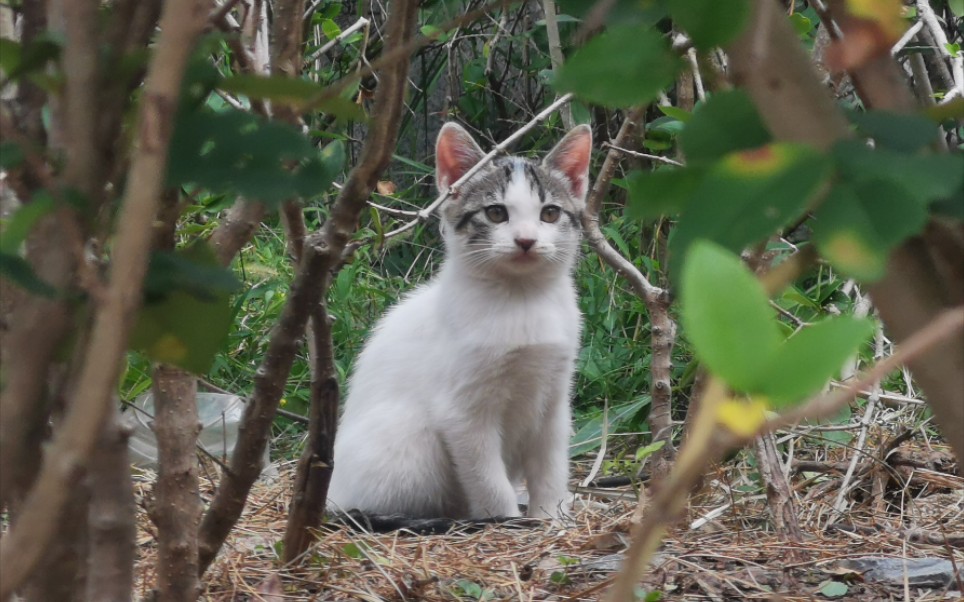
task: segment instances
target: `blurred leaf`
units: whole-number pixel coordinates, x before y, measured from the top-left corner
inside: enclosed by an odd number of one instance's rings
[[[313,196],[326,192],[336,174],[336,164],[343,160],[343,150],[340,142],[333,142],[321,153],[296,128],[277,122],[268,122],[250,114],[234,110],[217,113],[202,109],[184,112],[178,119],[169,155],[168,184],[174,186],[186,183],[193,183],[215,192],[233,192],[268,203],[279,202],[298,196]]]
[[[238,288],[239,283],[232,273],[219,265],[212,249],[206,243],[200,242],[187,248],[173,252],[154,253],[145,282],[145,301],[131,336],[130,347],[143,351],[154,360],[175,365],[197,374],[206,374],[229,332],[234,314],[230,302],[230,293]]]
[[[680,136],[680,142],[689,163],[715,160],[733,151],[756,148],[769,142],[771,137],[754,106],[743,90],[732,90],[713,94],[705,103],[698,106]]]
[[[608,10],[604,12],[605,24],[610,27],[621,25],[655,25],[658,21],[666,16],[665,7],[660,3],[648,1],[642,2],[638,0],[613,0],[607,5]],[[583,19],[589,15],[596,4],[585,0],[558,0],[558,5],[561,13],[571,15],[579,19]]]
[[[766,401],[757,397],[747,400],[729,398],[723,401],[717,411],[717,422],[739,437],[748,438],[757,434],[766,421],[766,412],[768,408]]]
[[[326,88],[309,80],[284,76],[263,76],[243,74],[225,78],[218,84],[218,88],[233,94],[239,94],[255,99],[282,102],[304,107],[309,105],[313,108],[336,116],[343,119],[364,120],[365,116],[360,106],[346,98],[336,97],[319,101]]]
[[[857,127],[860,133],[874,139],[878,145],[901,151],[913,152],[937,140],[938,129],[933,121],[922,115],[910,114],[902,114],[875,110],[863,112],[854,111],[848,116]]]
[[[683,109],[669,105],[658,104],[657,106],[658,110],[668,117],[672,118],[684,123],[688,122],[692,116],[692,113]]]
[[[948,5],[950,9],[956,17],[960,18],[964,17],[964,0],[948,0]]]
[[[947,120],[964,120],[964,98],[955,98],[951,100],[937,105],[925,108],[923,113],[929,118],[937,122],[941,122]]]
[[[180,290],[201,298],[214,299],[218,294],[236,292],[240,287],[240,283],[234,273],[219,264],[212,248],[205,242],[199,241],[189,247],[173,251],[159,251],[152,254],[144,283],[145,296],[149,300],[162,297],[171,291]]]
[[[48,34],[42,34],[24,46],[17,42],[4,38],[0,38],[0,68],[9,80],[18,79],[26,75],[44,76],[41,72],[49,62],[58,58],[62,50],[62,43]]]
[[[16,41],[6,38],[0,38],[0,69],[6,77],[10,77],[10,73],[15,73],[21,61],[21,45]]]
[[[331,19],[325,19],[322,23],[321,27],[324,34],[329,40],[334,40],[340,35],[342,31],[335,21]]]
[[[951,196],[964,184],[964,154],[938,154],[928,155],[906,154],[887,149],[872,149],[857,141],[839,142],[833,149],[833,156],[845,180],[851,182],[881,181],[900,189],[924,206],[933,201]]]
[[[49,298],[57,297],[57,290],[52,286],[38,277],[30,264],[23,258],[11,253],[0,251],[0,275],[8,279],[30,293]]]
[[[876,231],[873,219],[852,187],[841,183],[835,186],[823,203],[815,213],[813,226],[814,240],[823,256],[830,261],[833,266],[844,274],[865,282],[871,282],[883,276],[886,264],[886,248]]]
[[[804,214],[818,189],[824,184],[830,172],[828,158],[805,146],[777,143],[752,150],[731,153],[711,167],[692,194],[670,242],[671,277],[675,282],[679,273],[679,260],[685,256],[688,246],[698,239],[709,239],[731,251],[738,252],[748,245],[763,239]]]
[[[779,409],[806,399],[820,390],[827,382],[874,332],[874,322],[868,319],[858,319],[848,315],[828,319],[806,327],[783,343],[772,359],[766,373],[767,377],[761,384],[759,391],[770,398],[771,407]]]
[[[697,168],[685,168],[677,169],[667,168],[651,172],[637,171],[631,172],[627,177],[627,184],[629,191],[629,200],[626,210],[627,217],[634,219],[650,219],[665,215],[672,215],[683,211],[693,192],[702,181],[705,171]]]
[[[659,92],[672,83],[681,65],[679,58],[669,50],[666,42],[658,32],[648,28],[624,26],[616,26],[593,39],[573,54],[560,70],[554,82],[555,87],[564,92],[573,92],[582,99],[610,107],[626,107],[645,103],[655,99]]]
[[[718,0],[668,0],[665,5],[674,22],[688,33],[697,49],[708,50],[725,44],[734,39],[743,29],[747,21],[750,10],[748,0],[732,0],[725,2]]]
[[[16,143],[8,140],[0,141],[0,169],[7,170],[12,169],[18,166],[23,162],[25,157],[22,148]]]
[[[814,29],[814,25],[813,21],[801,13],[797,12],[789,16],[791,24],[798,35],[802,37],[807,36]]]
[[[224,78],[217,87],[226,92],[234,94],[241,94],[255,99],[278,100],[286,102],[303,102],[308,100],[324,91],[324,87],[305,79],[282,76],[266,76],[242,74]]]
[[[713,243],[706,241],[697,241],[688,252],[682,272],[682,321],[686,337],[693,345],[696,355],[710,371],[738,390],[753,391],[766,376],[766,365],[780,344],[780,336],[762,284],[753,276],[736,255]]]
[[[0,251],[7,253],[15,254],[37,221],[52,211],[57,206],[53,197],[45,191],[39,191],[30,202],[21,206],[5,223],[0,240]]]

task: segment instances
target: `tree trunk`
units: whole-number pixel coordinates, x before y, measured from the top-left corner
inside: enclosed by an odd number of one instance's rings
[[[196,442],[201,428],[196,403],[197,381],[192,375],[171,366],[160,365],[155,368],[153,376],[154,418],[154,430],[157,437],[159,466],[152,517],[158,532],[157,581],[157,602],[185,602],[197,599],[199,594],[197,529],[200,519],[201,505],[198,489]]]
[[[133,567],[136,556],[136,509],[131,477],[128,443],[131,432],[129,428],[120,425],[116,410],[113,416],[107,421],[99,443],[92,456],[87,482],[90,493],[90,501],[88,510],[89,550],[87,569],[86,600],[90,602],[128,602],[133,599],[134,574]]]

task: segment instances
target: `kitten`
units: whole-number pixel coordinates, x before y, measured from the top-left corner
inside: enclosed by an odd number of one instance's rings
[[[570,389],[582,324],[571,274],[580,247],[580,218],[588,187],[591,129],[583,124],[570,131],[540,163],[513,156],[496,159],[461,186],[440,208],[446,259],[433,281],[415,291],[382,318],[357,361],[337,436],[329,501],[331,508],[420,517],[478,518],[519,515],[515,486],[527,482],[530,517],[559,517],[567,498]],[[464,128],[449,122],[441,130],[436,143],[436,184],[443,193],[482,158],[484,154]]]

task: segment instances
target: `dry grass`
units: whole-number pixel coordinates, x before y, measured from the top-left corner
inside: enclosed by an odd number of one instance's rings
[[[403,532],[374,535],[340,526],[319,534],[318,542],[298,566],[282,568],[275,545],[282,539],[293,466],[289,464],[281,466],[279,478],[255,486],[243,519],[204,581],[204,599],[212,602],[255,600],[600,600],[626,543],[635,505],[631,489],[578,494],[573,523],[563,528],[547,523],[538,528],[497,525],[424,537]],[[688,524],[707,516],[698,529],[678,528],[667,539],[643,589],[663,592],[663,600],[823,600],[817,593],[823,581],[833,578],[850,584],[847,595],[836,600],[937,600],[960,599],[944,591],[892,588],[866,583],[838,566],[844,559],[872,555],[900,558],[929,557],[951,558],[964,568],[964,480],[950,473],[937,472],[898,489],[892,483],[878,499],[871,494],[873,473],[852,479],[845,518],[827,527],[842,479],[841,474],[795,476],[799,518],[807,539],[803,544],[788,544],[772,531],[764,495],[740,493],[747,488],[758,490],[747,458],[742,456],[718,468],[692,503]],[[146,598],[153,580],[154,533],[144,511],[140,514],[139,597]],[[272,575],[280,575],[284,594],[258,594],[263,583]],[[139,500],[149,500],[150,479],[139,481]],[[904,444],[904,455],[925,454]],[[203,494],[209,497],[214,485],[206,479]]]

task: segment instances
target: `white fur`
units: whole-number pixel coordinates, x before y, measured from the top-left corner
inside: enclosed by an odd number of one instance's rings
[[[442,224],[447,250],[445,263],[436,278],[407,297],[380,321],[356,364],[335,445],[335,468],[328,495],[331,508],[423,517],[475,518],[519,515],[515,488],[524,481],[529,491],[529,516],[559,516],[567,501],[568,455],[570,424],[569,398],[574,364],[579,344],[581,319],[570,273],[578,250],[578,232],[561,233],[552,225],[539,220],[540,205],[519,171],[503,199],[512,219],[494,227],[490,249],[467,249],[447,221]],[[514,239],[534,239],[533,260],[519,261],[521,252]]]

